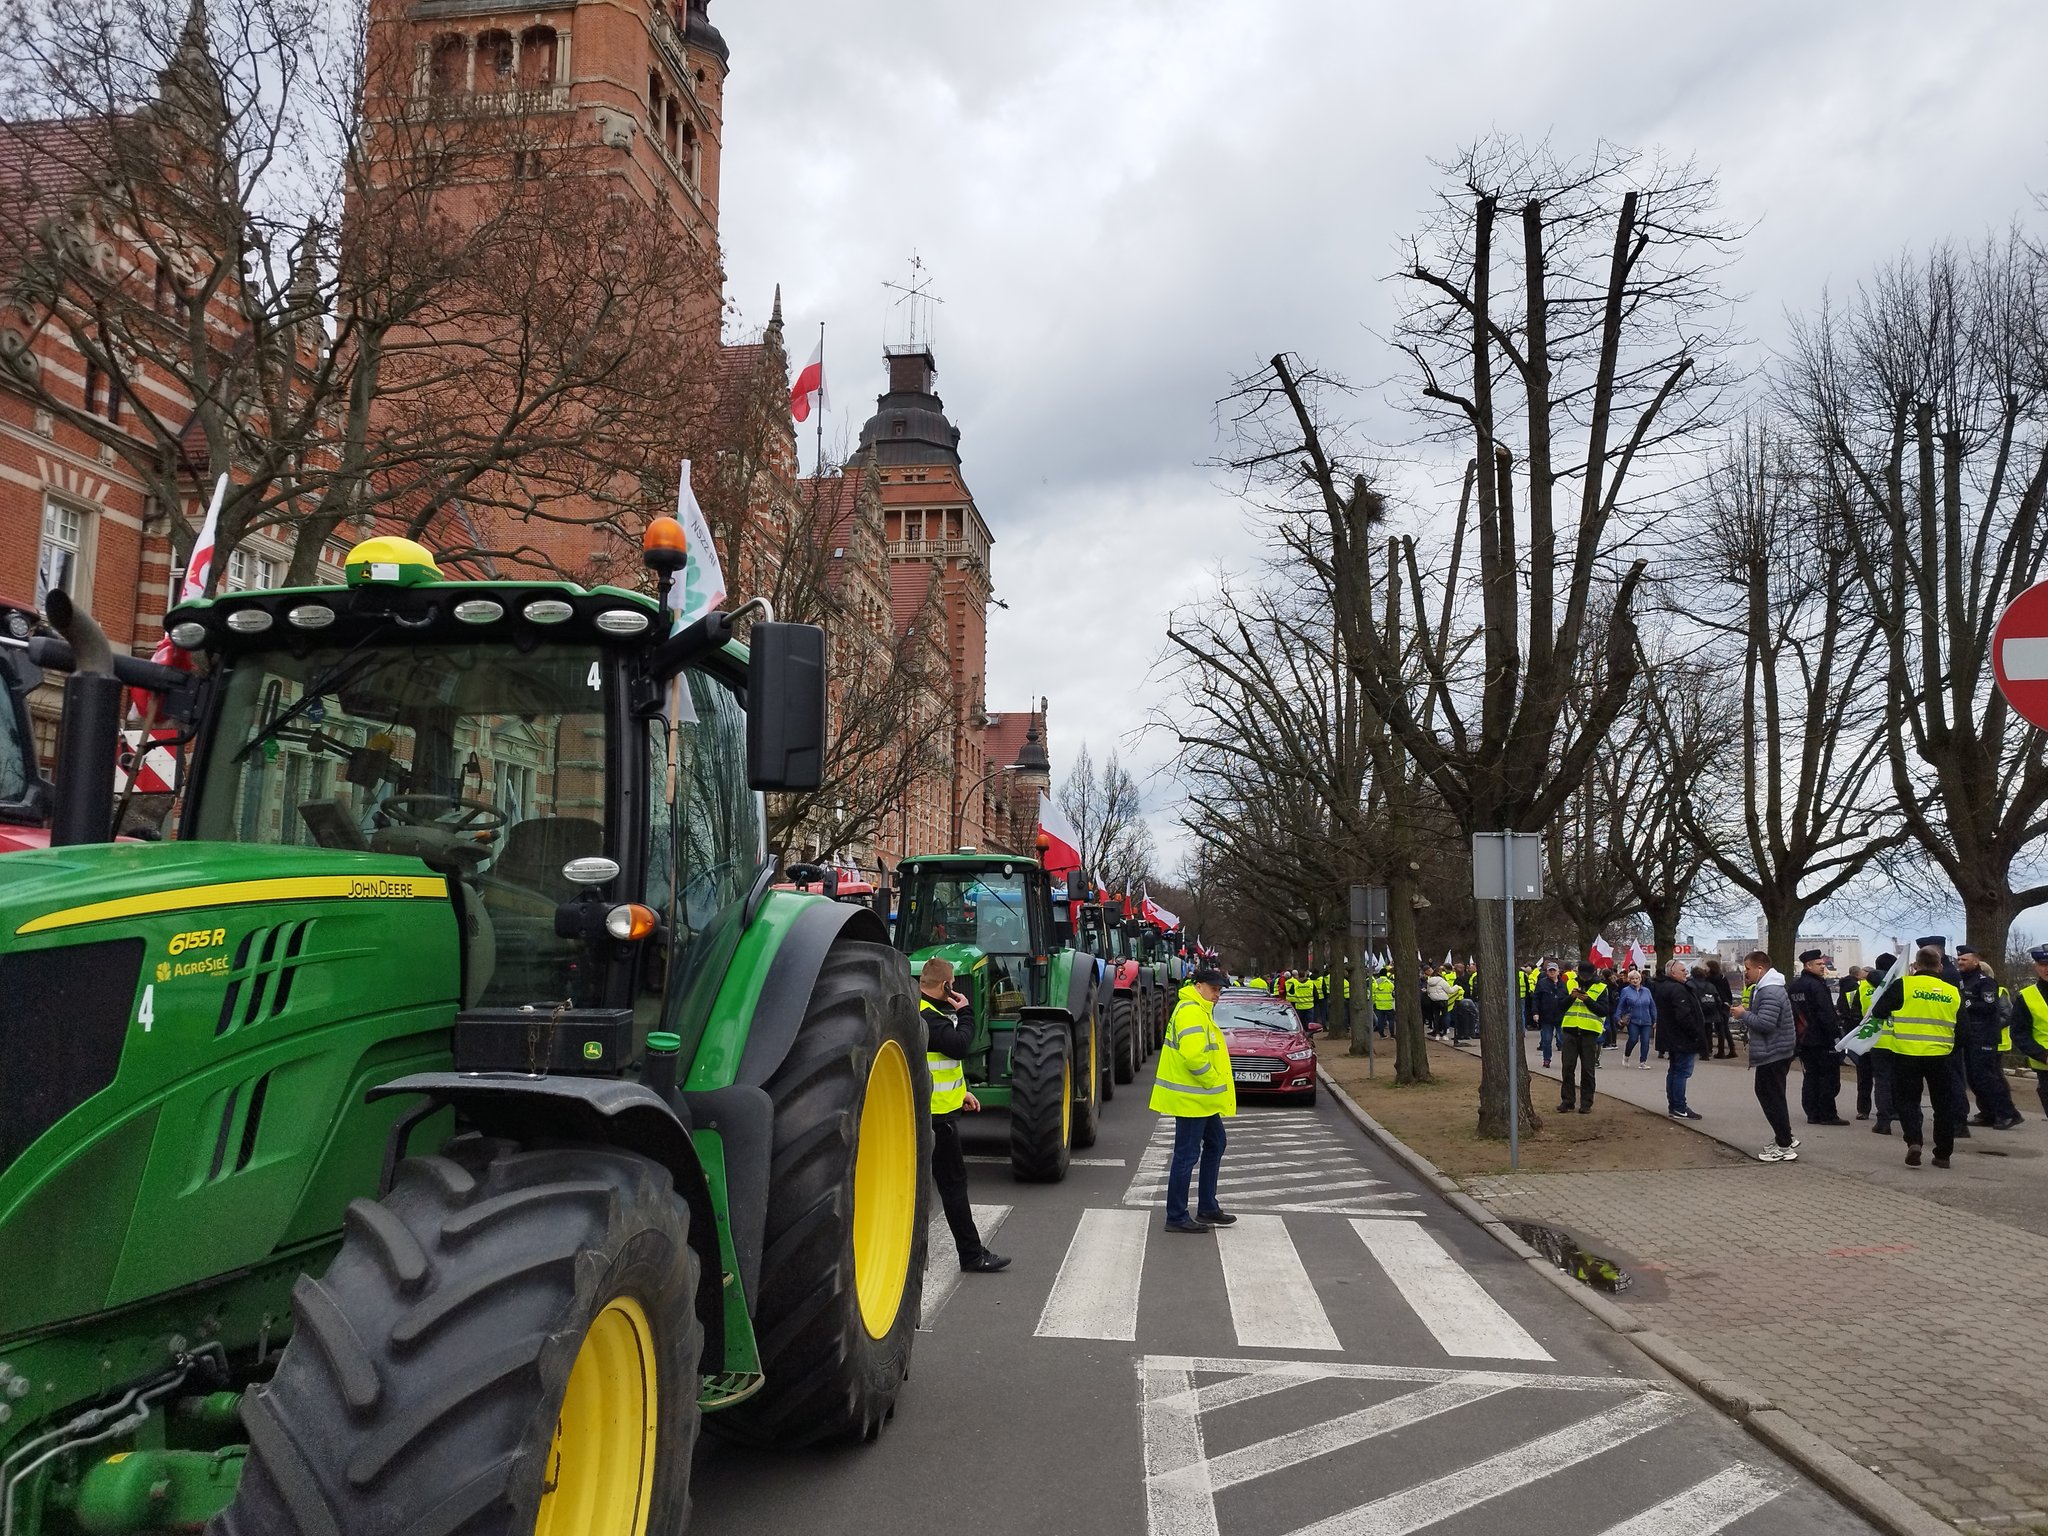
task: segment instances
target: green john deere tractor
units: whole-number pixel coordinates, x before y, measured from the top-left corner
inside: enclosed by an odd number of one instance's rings
[[[725,612],[681,628],[648,596],[553,581],[445,581],[419,545],[377,538],[350,553],[346,586],[228,594],[167,616],[198,666],[164,701],[191,741],[176,841],[107,842],[120,688],[91,621],[51,601],[71,651],[51,848],[0,855],[0,1521],[7,1536],[210,1530],[221,1536],[671,1536],[685,1525],[698,1423],[746,1442],[784,1446],[877,1434],[907,1373],[924,1261],[928,1077],[910,973],[871,910],[771,888],[758,789],[816,785],[823,728],[823,635],[814,627],[758,622],[742,647]],[[648,563],[664,574],[680,563],[680,531],[660,521]]]
[[[975,1016],[974,1046],[965,1064],[968,1086],[986,1108],[1008,1109],[1011,1167],[1021,1181],[1048,1182],[1065,1178],[1071,1151],[1095,1144],[1102,1105],[1114,1092],[1113,1062],[1108,1047],[1109,977],[1097,958],[1073,946],[1065,889],[1057,890],[1039,861],[1020,857],[965,852],[917,857],[898,866],[899,904],[894,940],[918,972],[927,959],[942,955],[952,962]]]

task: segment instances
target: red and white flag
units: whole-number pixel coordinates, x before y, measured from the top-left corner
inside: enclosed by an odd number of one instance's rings
[[[1039,807],[1039,830],[1044,841],[1041,856],[1048,873],[1061,874],[1081,866],[1080,836],[1054,802],[1041,792]]]
[[[218,478],[211,501],[187,563],[181,585],[169,607],[204,597],[216,550],[218,521],[228,485],[225,472]],[[136,788],[143,793],[167,793],[174,788],[175,762],[172,750],[154,746],[145,752],[136,773]],[[165,634],[158,640],[151,657],[152,662],[190,672],[192,665],[190,654]],[[141,719],[152,719],[157,707],[156,695],[145,689],[130,689],[130,703]],[[158,725],[149,732],[151,741],[171,741],[179,735],[177,729]]]
[[[1141,908],[1141,916],[1146,920],[1155,923],[1163,929],[1171,930],[1180,927],[1180,919],[1145,894],[1142,899]]]
[[[1615,959],[1615,952],[1613,948],[1603,936],[1596,936],[1589,947],[1587,954],[1588,961],[1597,968],[1612,965]]]
[[[825,410],[830,410],[830,399],[825,377],[823,359],[823,338],[822,332],[809,362],[800,370],[791,388],[790,407],[794,420],[800,423],[806,421],[814,407]]]

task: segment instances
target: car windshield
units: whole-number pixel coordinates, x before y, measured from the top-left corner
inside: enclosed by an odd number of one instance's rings
[[[937,868],[917,870],[907,885],[900,919],[908,952],[945,944],[969,944],[989,954],[1026,955],[1031,952],[1024,877],[1017,873],[1005,875],[995,871],[964,873]]]
[[[478,1000],[489,1002],[569,997],[576,992],[580,945],[554,935],[554,910],[577,889],[561,871],[569,859],[606,853],[606,668],[595,645],[545,645],[523,653],[510,644],[408,645],[393,643],[244,654],[229,669],[219,718],[198,788],[196,834],[201,839],[414,855],[457,876],[494,933],[495,967]]]
[[[1220,1028],[1249,1028],[1268,1029],[1291,1034],[1297,1026],[1290,1010],[1251,1003],[1237,1004],[1226,1000],[1219,1002],[1215,1010],[1215,1020]]]

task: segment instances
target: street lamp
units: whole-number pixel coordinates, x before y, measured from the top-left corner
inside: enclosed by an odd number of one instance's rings
[[[1000,775],[1019,770],[1025,765],[1013,763],[992,770],[970,785],[955,805],[952,820],[950,846],[957,849],[960,845],[965,807],[975,790],[981,788]]]

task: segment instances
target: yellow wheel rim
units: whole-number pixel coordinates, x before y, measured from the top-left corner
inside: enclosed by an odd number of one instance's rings
[[[646,1536],[655,1463],[657,1428],[657,1375],[652,1330],[640,1303],[623,1295],[610,1301],[590,1326],[574,1362],[558,1418],[535,1529],[537,1536]]]
[[[1063,1062],[1061,1103],[1062,1111],[1061,1144],[1064,1147],[1071,1145],[1071,1128],[1073,1097],[1072,1068],[1071,1055]]]
[[[856,1290],[864,1325],[871,1338],[884,1339],[894,1326],[908,1279],[920,1178],[917,1156],[917,1120],[910,1068],[900,1044],[885,1041],[869,1072],[858,1130],[853,1215],[853,1249]]]

